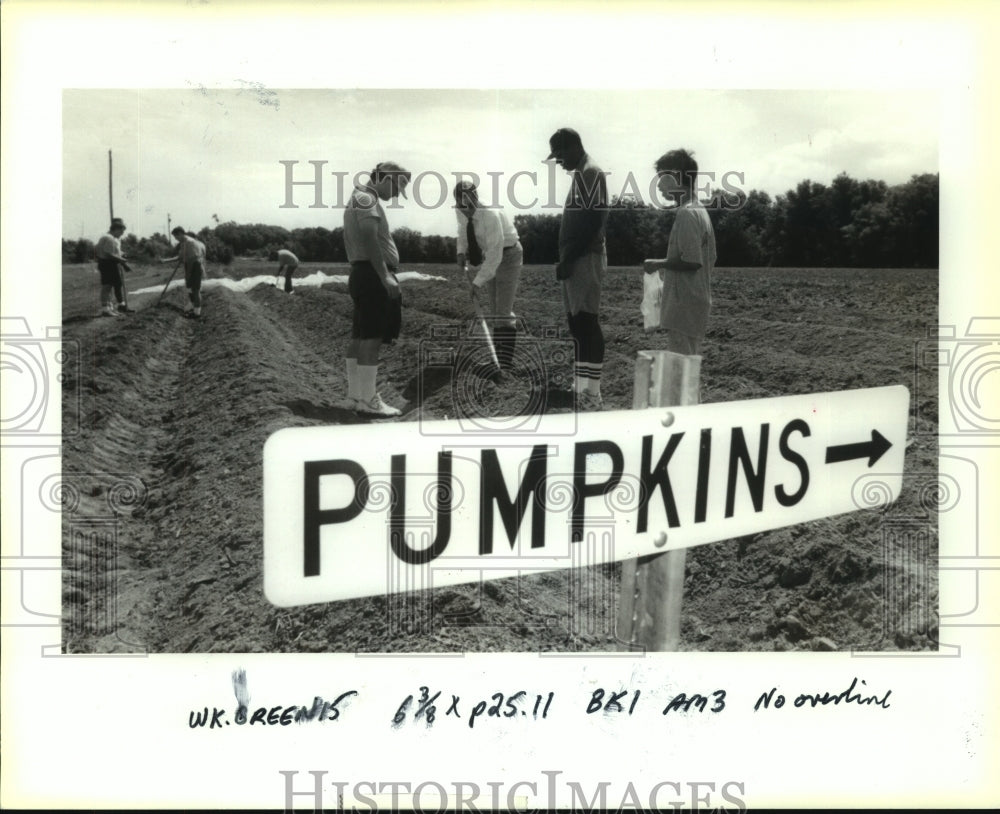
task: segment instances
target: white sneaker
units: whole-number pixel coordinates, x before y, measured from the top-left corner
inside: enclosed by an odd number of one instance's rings
[[[105,317],[118,317],[121,315],[111,306],[105,306],[101,309],[100,316]]]
[[[387,417],[395,417],[401,414],[400,410],[385,403],[380,396],[377,392],[368,402],[361,399],[356,399],[356,411],[364,414],[377,415]]]

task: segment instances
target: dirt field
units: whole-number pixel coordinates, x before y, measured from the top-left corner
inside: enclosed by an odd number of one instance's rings
[[[337,404],[346,392],[342,353],[350,328],[350,303],[345,284],[299,289],[290,297],[268,284],[240,293],[219,288],[206,291],[202,322],[183,319],[184,292],[131,296],[133,315],[117,319],[97,318],[97,276],[92,266],[63,267],[64,335],[79,344],[81,366],[67,365],[63,381],[64,494],[64,646],[67,652],[502,651],[611,650],[619,566],[601,566],[446,588],[411,597],[379,597],[283,610],[262,595],[262,445],[278,428],[362,421]],[[937,641],[937,520],[930,494],[937,475],[937,394],[928,376],[914,394],[915,345],[937,321],[937,271],[719,269],[713,283],[715,301],[702,364],[702,400],[711,402],[904,384],[911,389],[911,420],[902,495],[895,504],[689,550],[687,562],[683,650],[934,649]],[[466,288],[457,282],[405,281],[403,338],[384,354],[379,387],[387,401],[408,409],[405,420],[455,416],[448,380],[428,374],[419,404],[420,343],[450,328],[464,330],[471,313]],[[641,330],[641,271],[616,267],[608,273],[602,318],[608,347],[603,388],[608,409],[630,409],[636,351],[658,344]],[[526,267],[516,309],[538,341],[565,327],[551,267]],[[546,371],[545,410],[570,410],[569,363]],[[525,394],[515,390],[482,393],[483,403],[500,414],[525,408]],[[208,276],[238,278],[273,273],[275,264],[238,261],[228,268],[212,267]],[[165,283],[170,267],[139,268],[128,280],[129,290]],[[455,280],[451,265],[418,269]],[[347,273],[329,264],[305,264],[330,273]],[[895,532],[916,523],[919,535]],[[399,622],[402,608],[414,624]]]

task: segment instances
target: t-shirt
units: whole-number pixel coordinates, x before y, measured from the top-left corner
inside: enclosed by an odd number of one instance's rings
[[[107,259],[113,256],[121,256],[121,249],[120,240],[109,233],[101,236],[96,246],[96,256],[98,260],[102,260]]]
[[[391,235],[386,217],[377,195],[366,188],[356,188],[346,206],[344,216],[344,241],[348,262],[370,261],[374,258],[368,257],[368,250],[362,238],[362,223],[368,219],[375,219],[377,223],[377,243],[386,267],[396,268],[400,262],[397,248]]]
[[[711,305],[710,278],[717,256],[714,232],[708,213],[700,203],[690,203],[679,207],[668,241],[667,261],[678,260],[701,264],[697,271],[664,270],[664,284],[661,311],[661,327],[694,337],[704,337]]]
[[[191,270],[196,263],[204,267],[206,256],[206,246],[200,241],[191,237],[187,237],[180,245],[178,249],[178,256],[182,258],[184,264],[185,270]]]
[[[299,262],[298,258],[290,250],[282,249],[277,252],[277,258],[280,265],[297,266]]]

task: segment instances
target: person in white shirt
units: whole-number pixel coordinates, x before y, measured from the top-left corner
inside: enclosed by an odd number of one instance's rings
[[[278,279],[284,272],[285,279],[284,292],[291,294],[293,289],[292,282],[292,277],[299,264],[299,260],[295,254],[289,250],[282,249],[277,252],[277,258],[279,265],[275,280],[275,286],[276,288]]]
[[[516,318],[513,307],[523,263],[523,250],[516,230],[501,208],[481,206],[476,186],[471,181],[460,181],[454,189],[457,223],[457,261],[460,272],[464,273],[467,265],[476,271],[472,281],[475,295],[483,297],[487,318],[490,325],[498,362],[503,372],[512,369],[516,339]]]
[[[200,290],[204,273],[206,254],[206,246],[192,233],[185,232],[183,227],[177,226],[170,232],[178,241],[177,251],[175,255],[160,259],[161,264],[182,260],[185,268],[185,284],[189,294],[190,306],[185,313],[186,318],[201,319],[201,303]]]
[[[667,257],[661,260],[645,260],[644,268],[645,273],[654,273],[663,268],[664,274],[660,328],[667,333],[666,349],[683,355],[700,355],[711,306],[711,275],[717,259],[715,234],[708,213],[695,194],[698,166],[691,153],[683,148],[666,152],[654,165],[659,178],[657,187],[667,200],[676,203],[676,215],[668,240]]]

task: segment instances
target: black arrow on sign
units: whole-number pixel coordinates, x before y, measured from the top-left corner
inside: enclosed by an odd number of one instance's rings
[[[871,441],[827,447],[825,463],[834,463],[868,457],[868,466],[870,467],[893,445],[877,431],[873,429],[871,433]]]

